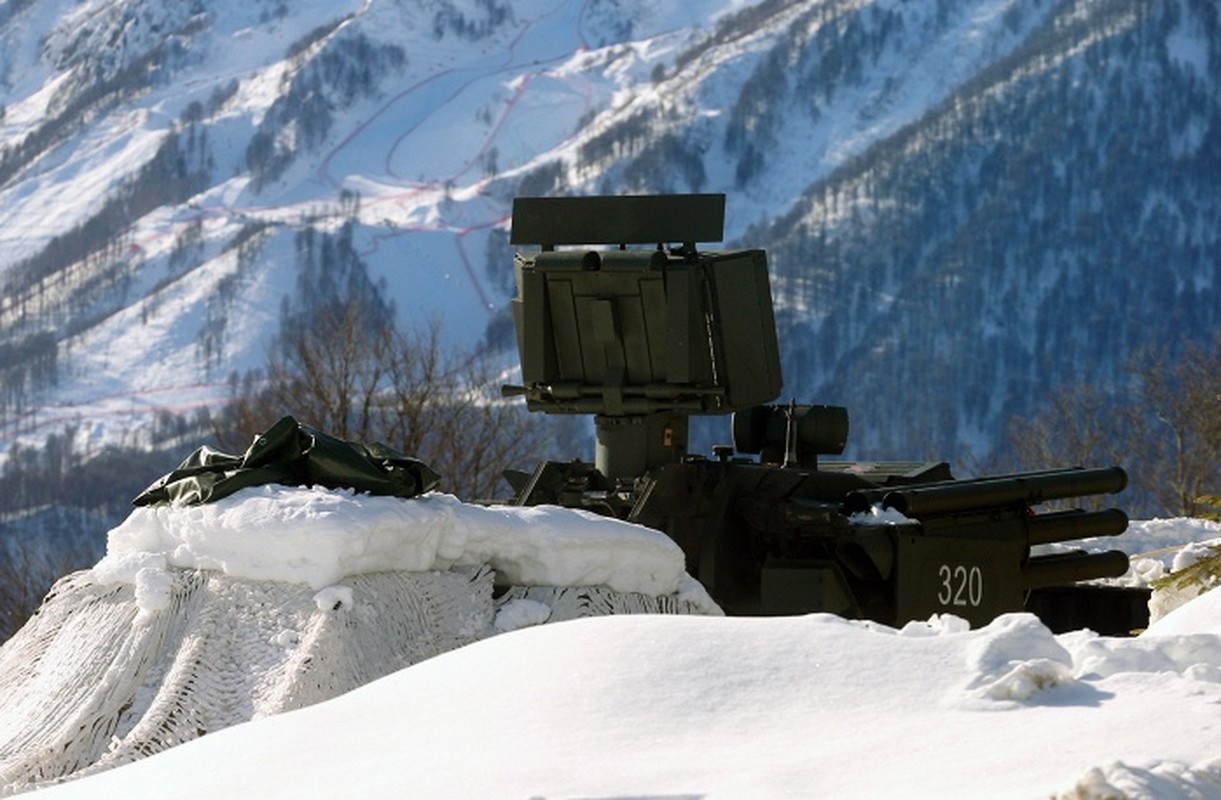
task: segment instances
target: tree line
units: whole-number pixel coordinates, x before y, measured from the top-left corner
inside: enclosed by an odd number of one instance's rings
[[[499,379],[494,361],[444,349],[437,325],[402,331],[370,292],[352,298],[330,297],[288,316],[264,369],[233,380],[232,400],[222,412],[190,419],[163,413],[154,426],[154,446],[109,446],[94,454],[82,452],[75,427],[48,437],[41,447],[13,446],[0,477],[0,641],[23,624],[57,576],[92,565],[102,554],[104,529],[119,523],[129,510],[129,499],[175,464],[199,439],[234,454],[243,452],[256,435],[287,413],[308,425],[352,441],[379,442],[424,461],[444,477],[441,489],[469,500],[497,496],[503,468],[530,466],[541,457],[580,454],[569,426],[530,418],[521,404],[507,404],[494,394]],[[1132,483],[1116,503],[1134,517],[1216,514],[1221,487],[1221,337],[1208,344],[1189,344],[1175,360],[1151,350],[1131,365],[1135,378],[1132,391],[1117,397],[1088,382],[1058,392],[1035,416],[1012,419],[1008,460],[989,464],[989,471],[1112,464],[1126,466]],[[53,546],[29,547],[31,533],[54,541]]]
[[[401,329],[393,304],[385,298],[385,284],[372,281],[354,242],[354,226],[348,222],[329,232],[306,222],[295,239],[296,291],[282,303],[279,331],[262,368],[230,377],[231,397],[225,409],[189,417],[160,413],[139,440],[91,450],[79,423],[47,437],[40,446],[13,444],[0,471],[0,581],[12,590],[0,600],[0,640],[31,613],[56,577],[91,565],[104,554],[105,532],[130,513],[130,500],[202,443],[240,455],[255,437],[285,415],[344,440],[383,444],[426,463],[442,476],[441,489],[469,500],[503,495],[502,469],[531,467],[549,441],[521,403],[509,403],[499,398],[500,368],[490,355],[462,353],[444,347],[438,325]],[[256,247],[264,228],[251,224],[228,247]]]
[[[240,455],[256,436],[284,415],[345,440],[382,444],[423,461],[443,477],[440,489],[470,500],[503,496],[502,469],[531,467],[550,440],[521,404],[511,404],[496,396],[500,376],[493,360],[445,349],[437,326],[401,331],[384,309],[371,305],[376,295],[362,294],[353,302],[330,299],[288,316],[264,368],[243,376],[233,376],[231,401],[221,412],[190,418],[164,414],[152,438],[156,447],[111,445],[92,455],[81,450],[76,428],[49,436],[41,447],[13,445],[0,473],[0,642],[13,633],[36,608],[55,578],[95,563],[104,553],[105,532],[129,514],[131,498],[171,469],[201,442]],[[47,530],[48,518],[56,524],[53,540]]]
[[[1221,332],[1208,342],[1187,342],[1177,358],[1169,358],[1164,348],[1147,348],[1127,364],[1132,377],[1127,389],[1117,392],[1095,383],[1079,382],[1057,391],[1033,416],[1012,418],[1008,432],[1007,462],[1028,469],[1081,465],[1117,464],[1126,467],[1130,484],[1117,502],[1133,517],[1178,516],[1206,517],[1216,513],[1221,489]]]

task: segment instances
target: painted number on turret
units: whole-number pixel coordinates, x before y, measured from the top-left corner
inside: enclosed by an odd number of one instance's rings
[[[977,607],[981,605],[983,593],[983,577],[981,569],[977,566],[956,565],[952,566],[942,563],[938,569],[939,586],[938,601],[942,606]]]

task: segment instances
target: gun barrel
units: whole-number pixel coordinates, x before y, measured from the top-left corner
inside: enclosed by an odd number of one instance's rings
[[[1024,589],[1032,589],[1123,575],[1129,569],[1130,558],[1125,552],[1115,550],[1098,553],[1075,552],[1032,557],[1022,568],[1022,583]]]
[[[1086,469],[1078,468],[1022,473],[1006,476],[912,486],[889,491],[882,497],[882,504],[905,515],[917,517],[960,513],[968,511],[1024,505],[1028,506],[1051,500],[1121,491],[1127,484],[1127,474],[1119,467]]]
[[[1129,521],[1127,515],[1119,509],[1107,509],[1102,511],[1090,512],[1078,510],[1041,514],[1031,519],[1028,526],[1028,541],[1031,546],[1101,536],[1113,536],[1125,533]]]

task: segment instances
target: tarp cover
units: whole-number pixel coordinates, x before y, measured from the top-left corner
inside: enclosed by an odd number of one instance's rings
[[[132,501],[135,506],[171,503],[178,505],[196,505],[217,500],[249,486],[274,483],[296,486],[321,486],[332,489],[347,488],[378,495],[413,497],[431,490],[439,484],[439,476],[421,461],[404,455],[382,444],[366,444],[346,441],[302,425],[293,417],[285,416],[257,437],[243,455],[232,455],[204,446],[196,450],[174,470],[156,481]]]

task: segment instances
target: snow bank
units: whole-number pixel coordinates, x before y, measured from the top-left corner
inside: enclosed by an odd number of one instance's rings
[[[1174,570],[1181,569],[1191,563],[1190,555],[1201,553],[1208,543],[1221,543],[1221,523],[1203,519],[1181,517],[1138,521],[1132,521],[1124,534],[1114,537],[1097,537],[1055,545],[1043,546],[1040,550],[1051,552],[1082,548],[1092,552],[1110,549],[1119,549],[1131,556],[1131,567],[1124,576],[1107,582],[1116,585],[1143,587]]]
[[[1086,549],[1098,549],[1106,544],[1130,554],[1130,567],[1125,575],[1108,583],[1131,587],[1147,587],[1162,578],[1189,567],[1199,560],[1212,554],[1214,547],[1221,545],[1221,523],[1204,519],[1188,518],[1167,518],[1131,522],[1127,531],[1120,537],[1083,540]],[[1205,586],[1193,583],[1182,585],[1172,581],[1154,590],[1149,602],[1151,628],[1161,629],[1160,621],[1205,591]]]
[[[93,568],[93,579],[105,583],[135,583],[141,608],[154,609],[164,602],[164,580],[157,575],[167,567],[207,569],[250,580],[303,583],[319,590],[352,575],[381,571],[417,572],[489,564],[499,573],[500,582],[517,585],[602,586],[618,591],[667,596],[679,590],[685,576],[684,555],[673,541],[655,530],[586,512],[555,507],[476,506],[436,493],[409,500],[323,489],[270,485],[246,489],[212,504],[179,507],[166,505],[139,508],[108,534],[107,555]]]
[[[47,791],[49,798],[142,797],[170,790],[180,797],[257,796],[468,797],[897,797],[988,798],[1221,797],[1221,770],[1213,732],[1221,725],[1221,638],[1207,634],[1113,640],[1084,632],[1055,636],[1030,615],[1013,613],[975,631],[950,616],[896,629],[824,615],[785,618],[607,617],[534,627],[452,651],[319,705],[229,729],[115,771]]]
[[[72,743],[83,729],[104,739],[112,729],[80,722],[85,700],[100,707],[93,718],[118,720],[116,746],[89,753],[103,765],[139,761],[44,791],[44,797],[140,797],[169,792],[182,797],[418,796],[443,798],[526,796],[1145,797],[1221,798],[1221,766],[1213,733],[1221,728],[1221,592],[1207,591],[1134,638],[1101,637],[1087,630],[1055,635],[1030,614],[1007,614],[978,630],[949,615],[894,628],[821,614],[783,618],[719,618],[648,614],[567,621],[597,613],[601,589],[515,586],[493,598],[490,572],[477,566],[439,572],[397,572],[488,562],[509,576],[667,587],[669,605],[695,590],[672,543],[653,531],[559,508],[477,508],[440,494],[407,501],[309,489],[263,486],[205,507],[141,509],[111,532],[107,556],[93,572],[62,586],[34,622],[50,633],[32,659],[6,645],[0,652],[0,719],[61,754],[64,742],[45,733],[54,721]],[[221,730],[206,720],[206,737],[139,759],[180,739],[165,736],[167,721],[197,726],[200,710],[229,713],[248,695],[252,721]],[[1170,564],[1194,535],[1182,525],[1136,525],[1130,546],[1140,548],[1175,531],[1178,546],[1143,555]],[[383,643],[404,618],[435,615],[434,595],[453,601],[442,643],[431,642],[436,620],[419,618],[395,649]],[[364,685],[302,709],[325,674]],[[11,786],[41,763],[8,764]],[[612,599],[630,613],[637,594]],[[86,675],[65,668],[72,659],[93,669]],[[61,716],[44,713],[48,698],[57,698]],[[211,707],[200,687],[221,687]],[[137,604],[148,624],[131,625]]]
[[[321,489],[270,485],[247,489],[206,506],[150,506],[137,509],[109,534],[107,554],[93,569],[61,578],[35,616],[0,650],[0,796],[105,771],[237,724],[327,700],[410,665],[490,636],[548,623],[602,614],[721,614],[703,587],[685,574],[683,554],[670,539],[653,530],[587,513],[552,507],[481,507],[436,494],[408,500]]]
[[[1207,591],[1175,608],[1151,623],[1142,636],[1167,636],[1205,633],[1221,637],[1221,591],[1214,590]],[[1221,668],[1221,659],[1217,663]]]

